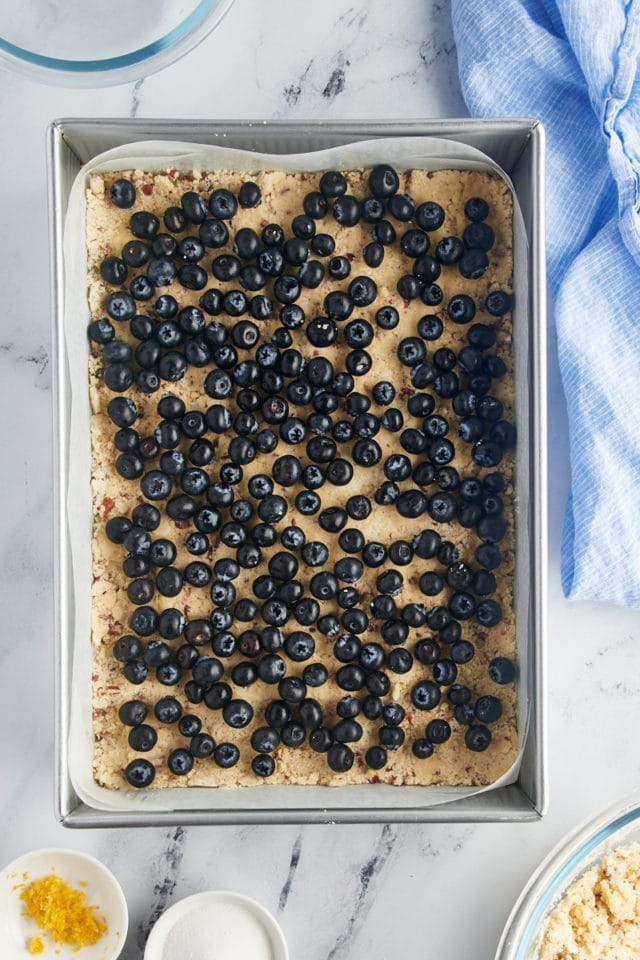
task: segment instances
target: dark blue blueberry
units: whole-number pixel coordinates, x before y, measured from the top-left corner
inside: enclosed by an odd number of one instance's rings
[[[113,204],[122,209],[127,209],[133,206],[136,198],[136,192],[135,188],[131,182],[123,178],[118,178],[113,183],[110,190],[110,197]]]
[[[488,673],[491,680],[498,684],[503,685],[512,683],[515,681],[517,673],[515,664],[509,659],[505,657],[495,657],[489,665]]]
[[[440,688],[437,683],[430,680],[422,680],[415,684],[412,690],[411,695],[412,702],[415,707],[422,710],[429,710],[434,708],[439,703],[441,696]]]
[[[488,259],[486,254],[483,250],[476,248],[466,250],[458,265],[461,275],[467,279],[479,279],[485,272],[488,266]]]
[[[362,575],[364,571],[364,565],[357,557],[343,557],[334,563],[334,572],[338,580],[348,583],[355,583]]]
[[[397,674],[404,674],[409,672],[413,665],[413,658],[409,650],[402,647],[396,647],[390,651],[387,657],[387,665],[388,669]]]
[[[486,252],[493,246],[495,239],[494,231],[488,224],[482,223],[472,223],[466,227],[463,233],[463,239],[465,246],[471,250],[478,250]]]
[[[506,292],[502,290],[491,291],[485,299],[485,308],[490,315],[496,317],[502,316],[512,308],[512,297]]]
[[[432,668],[433,677],[437,684],[448,686],[455,682],[457,675],[457,665],[452,659],[444,658],[435,663]]]
[[[232,743],[221,743],[216,746],[213,754],[214,760],[218,766],[225,769],[234,766],[238,761],[240,756],[240,752],[237,746]]]
[[[395,170],[388,164],[379,164],[370,171],[368,183],[371,194],[378,199],[385,199],[390,197],[397,193],[399,186],[399,177]]]
[[[379,732],[380,742],[386,749],[395,750],[400,749],[404,742],[405,738],[405,732],[399,727],[386,725],[381,727]]]
[[[448,236],[441,239],[438,243],[435,249],[435,254],[438,261],[444,265],[452,265],[458,262],[464,254],[464,244],[458,237],[452,236]]]
[[[217,219],[207,219],[199,225],[199,238],[202,244],[207,248],[214,249],[223,247],[227,244],[229,237],[229,233],[225,224],[221,221]],[[218,310],[213,313],[221,312]]]
[[[357,742],[362,738],[363,732],[362,726],[352,717],[340,719],[334,727],[332,732],[334,740],[340,743],[344,743]]]
[[[432,285],[440,277],[441,271],[441,266],[437,259],[428,254],[425,254],[414,261],[412,271],[413,275],[420,281],[422,285]]]
[[[412,274],[408,274],[399,278],[396,288],[403,300],[408,301],[414,300],[420,295],[423,285],[422,281],[416,276]]]
[[[465,735],[465,743],[467,748],[475,752],[481,752],[487,749],[491,742],[492,736],[490,731],[486,726],[479,724],[475,724],[470,726]]]
[[[362,211],[362,203],[353,196],[347,194],[343,194],[335,199],[332,210],[333,217],[341,226],[354,226],[360,219]]]
[[[124,772],[125,778],[131,787],[139,788],[144,788],[148,786],[152,783],[155,776],[155,768],[152,763],[143,758],[136,758],[127,765]]]
[[[332,743],[327,752],[327,760],[330,767],[333,771],[340,773],[347,772],[353,766],[354,760],[354,755],[350,748],[344,743]]]
[[[429,231],[435,230],[442,226],[445,218],[445,214],[443,209],[440,205],[433,201],[428,201],[419,205],[415,211],[415,221],[422,230]]]

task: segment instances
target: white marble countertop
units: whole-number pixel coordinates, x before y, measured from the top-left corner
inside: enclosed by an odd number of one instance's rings
[[[232,888],[256,897],[280,918],[294,959],[354,960],[414,955],[450,960],[493,957],[502,926],[521,887],[544,854],[574,823],[638,785],[640,762],[631,736],[640,718],[640,618],[637,613],[598,605],[566,603],[561,594],[558,569],[559,541],[568,474],[567,434],[555,360],[550,361],[549,591],[548,674],[549,684],[550,812],[542,822],[523,824],[268,827],[69,831],[58,824],[53,813],[51,376],[47,212],[44,138],[47,124],[56,117],[331,118],[401,119],[466,115],[458,84],[448,5],[440,0],[323,2],[310,19],[307,5],[296,0],[238,0],[218,30],[183,61],[142,82],[98,91],[49,88],[4,72],[0,73],[0,112],[4,132],[0,163],[0,217],[2,221],[0,367],[3,461],[1,551],[2,614],[0,724],[3,732],[0,799],[2,863],[38,846],[63,846],[91,851],[117,874],[128,898],[132,924],[122,960],[141,957],[146,932],[161,910],[175,899],[206,888]]]

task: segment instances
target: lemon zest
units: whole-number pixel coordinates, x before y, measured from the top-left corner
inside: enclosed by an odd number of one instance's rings
[[[96,915],[97,906],[86,905],[86,893],[72,887],[59,877],[52,875],[32,881],[21,894],[21,899],[25,904],[26,914],[36,922],[38,928],[48,933],[56,943],[66,944],[76,948],[93,945],[103,936],[107,929],[104,919]],[[30,953],[43,951],[34,950],[30,946]],[[34,938],[33,943],[41,938]]]

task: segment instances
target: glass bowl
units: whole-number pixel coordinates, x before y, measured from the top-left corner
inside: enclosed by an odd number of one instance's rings
[[[560,841],[535,871],[516,903],[504,929],[496,955],[496,960],[536,960],[544,931],[550,915],[569,886],[592,866],[600,862],[609,851],[640,842],[640,792],[635,791],[582,824]]]
[[[69,86],[101,86],[135,81],[168,65],[188,52],[215,28],[234,0],[113,0],[107,3],[90,0],[65,0],[61,3],[44,0],[6,0],[0,7],[0,64],[37,79]]]

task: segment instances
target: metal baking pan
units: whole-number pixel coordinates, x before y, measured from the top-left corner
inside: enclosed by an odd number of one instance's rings
[[[537,121],[526,119],[456,120],[389,122],[209,122],[203,121],[62,119],[50,124],[47,141],[50,217],[54,368],[54,457],[55,527],[56,760],[55,797],[57,817],[68,827],[135,826],[173,824],[237,824],[252,823],[532,821],[545,815],[547,804],[545,646],[546,589],[546,291],[544,256],[544,130]],[[294,792],[291,805],[249,807],[238,790],[236,806],[226,803],[223,809],[107,812],[90,807],[77,796],[68,773],[68,748],[74,605],[65,500],[69,466],[69,378],[62,331],[65,292],[62,250],[64,222],[71,185],[82,165],[106,149],[134,141],[155,140],[183,140],[276,154],[306,152],[360,141],[391,137],[442,137],[478,148],[499,164],[512,180],[523,217],[527,239],[527,301],[514,335],[520,357],[516,388],[525,420],[519,424],[521,471],[517,491],[518,537],[525,550],[515,572],[520,601],[519,630],[526,631],[529,719],[524,737],[522,760],[517,780],[512,784],[435,806],[420,806],[402,787],[394,787],[393,802],[378,806],[346,805],[339,789],[331,792],[336,804],[306,802],[296,806]]]

